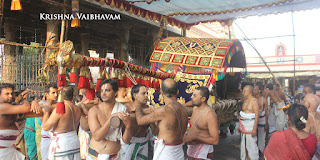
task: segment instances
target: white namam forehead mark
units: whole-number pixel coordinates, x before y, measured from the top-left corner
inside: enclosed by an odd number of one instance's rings
[[[101,86],[101,91],[105,91],[107,89],[108,83],[106,83]]]

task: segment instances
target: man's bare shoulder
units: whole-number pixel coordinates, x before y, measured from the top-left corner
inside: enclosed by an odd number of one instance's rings
[[[214,109],[210,107],[207,109],[207,111],[204,116],[204,117],[208,117],[206,118],[212,120],[213,117],[216,117],[216,113]]]
[[[88,115],[96,115],[96,114],[101,112],[98,106],[99,105],[94,105],[93,107],[89,109]]]

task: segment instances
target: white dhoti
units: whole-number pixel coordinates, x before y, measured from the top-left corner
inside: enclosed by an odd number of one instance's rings
[[[18,130],[14,130],[9,129],[5,130],[0,130],[0,148],[1,146],[0,153],[0,160],[24,160],[25,158],[25,156],[20,152],[13,147],[13,146],[15,143],[16,139],[19,134],[19,132]]]
[[[154,153],[153,160],[184,160],[184,154],[182,146],[182,142],[175,145],[167,144],[165,144],[164,140],[160,139],[156,139],[158,140],[155,140],[154,149]]]
[[[110,155],[108,154],[101,154],[97,152],[89,145],[88,151],[88,155],[86,156],[86,160],[122,160],[118,153]]]
[[[250,133],[252,132],[254,125],[255,118],[255,114],[253,113],[245,113],[241,111],[240,114],[240,126],[239,128],[241,132],[241,154],[240,156],[241,160],[245,160],[249,158],[248,157],[252,160],[258,160],[259,158],[259,152],[257,144],[257,136],[252,136]],[[248,154],[247,156],[246,152],[247,150]]]
[[[286,121],[286,115],[281,108],[285,106],[285,103],[282,101],[277,104],[276,105],[275,109],[276,125],[276,131],[283,131],[285,127]]]
[[[51,135],[51,141],[49,149],[49,160],[80,160],[80,144],[79,139],[75,130],[70,132],[64,133],[50,133]]]
[[[145,137],[132,137],[129,144],[125,145],[126,146],[122,148],[124,149],[123,152],[124,152],[123,157],[124,155],[123,160],[148,160],[148,144],[150,137],[149,139],[149,134]]]
[[[49,132],[52,130],[48,131],[44,131],[42,128],[41,133],[41,156],[42,160],[48,160],[49,150],[49,148],[51,140],[51,136]]]
[[[203,144],[198,144],[196,145],[188,145],[187,155],[190,157],[195,158],[201,159],[210,160],[213,158],[207,155],[212,154],[214,150],[213,145]]]
[[[78,133],[80,145],[80,155],[81,159],[85,159],[88,153],[88,150],[91,137],[90,131],[84,131],[80,126],[79,129],[79,133]]]
[[[260,113],[258,124],[258,130],[257,134],[258,142],[258,148],[260,152],[260,153],[264,153],[265,145],[265,141],[266,135],[265,126],[266,122],[265,117],[265,111],[264,111]]]

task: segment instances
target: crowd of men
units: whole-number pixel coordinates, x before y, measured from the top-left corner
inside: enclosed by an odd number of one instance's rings
[[[23,98],[16,104],[11,103],[16,99],[13,95],[14,88],[9,84],[0,85],[0,117],[2,121],[0,123],[0,159],[25,159],[25,156],[15,146],[17,137],[20,133],[15,122],[21,113],[26,117],[36,117],[34,118],[27,118],[25,125],[24,133],[28,152],[27,159],[41,159],[45,160],[62,159],[72,159],[76,160],[85,159],[89,160],[94,159],[103,160],[122,159],[126,160],[141,159],[155,159],[159,160],[178,159],[211,159],[213,154],[213,145],[217,145],[219,140],[218,124],[215,112],[207,103],[209,96],[209,90],[205,87],[200,87],[195,90],[191,97],[192,101],[189,102],[186,107],[194,106],[191,112],[189,111],[177,101],[178,89],[178,84],[172,79],[167,79],[163,81],[161,88],[161,92],[164,98],[165,105],[157,108],[147,105],[148,100],[147,89],[144,85],[135,85],[131,90],[132,101],[124,104],[116,101],[119,88],[116,80],[107,79],[100,83],[101,89],[97,95],[99,100],[93,101],[87,100],[84,93],[83,99],[76,103],[73,95],[74,91],[72,87],[68,86],[63,88],[61,92],[64,101],[65,109],[65,113],[61,114],[56,112],[58,88],[54,85],[48,85],[45,91],[45,100],[33,100],[31,103]],[[151,155],[149,154],[150,138],[154,138],[153,151]],[[187,132],[188,118],[191,115],[190,123],[193,125]],[[185,156],[183,148],[184,143],[189,145]],[[27,92],[21,96],[26,97]],[[43,112],[42,117],[38,115]]]
[[[260,85],[246,85],[243,90],[244,102],[240,114],[238,131],[241,133],[241,153],[240,158],[243,160],[249,159],[254,160],[258,160],[259,158],[272,159],[320,159],[320,125],[319,127],[320,114],[316,111],[319,107],[319,99],[315,94],[315,90],[314,85],[307,84],[302,91],[304,96],[302,104],[290,104],[286,107],[287,100],[285,94],[279,90],[279,85],[274,85],[270,83],[264,87]],[[268,144],[266,148],[266,144],[269,132],[269,114],[273,114],[275,118],[275,131],[271,137],[269,144]],[[294,137],[298,137],[298,141],[294,141]],[[301,152],[296,151],[300,149]],[[287,136],[281,136],[282,134]],[[280,144],[286,144],[281,146]]]
[[[219,139],[218,121],[214,109],[207,104],[209,97],[209,90],[205,87],[199,87],[194,90],[190,101],[184,104],[177,103],[178,89],[178,83],[171,78],[162,81],[161,90],[165,105],[158,107],[148,106],[148,98],[147,87],[143,85],[135,85],[131,90],[132,102],[116,100],[119,90],[117,81],[108,78],[100,83],[101,90],[97,92],[97,100],[87,100],[84,94],[82,100],[76,100],[72,86],[63,87],[61,91],[65,107],[65,113],[61,114],[56,112],[58,88],[54,85],[48,85],[45,91],[45,100],[34,100],[30,103],[26,99],[26,95],[33,92],[28,90],[21,93],[16,99],[13,93],[14,87],[10,84],[0,84],[0,159],[8,160],[25,159],[24,155],[16,149],[16,140],[21,131],[18,127],[17,121],[27,117],[24,129],[24,134],[28,153],[26,153],[28,159],[59,160],[78,160],[82,159],[91,160],[111,160],[115,159],[132,160],[136,159],[140,160],[153,159],[157,160],[212,159],[214,151],[213,145],[218,145]],[[286,98],[277,85],[269,84],[265,87],[257,85],[253,86],[248,85],[243,88],[244,102],[240,114],[238,131],[241,135],[241,159],[250,159],[255,160],[263,157],[269,130],[269,115],[274,113],[276,120],[276,131],[283,131],[288,125],[287,115],[283,109],[286,102]],[[304,106],[308,109],[309,118],[300,117],[300,121],[305,123],[304,132],[316,135],[318,140],[318,151],[310,151],[310,157],[319,158],[319,141],[320,133],[319,126],[320,116],[317,110],[320,101],[315,95],[312,87],[306,85],[305,90]],[[154,139],[154,143],[150,143],[150,139]],[[189,122],[190,128],[186,129]],[[273,102],[274,107],[270,107]],[[185,150],[183,146],[188,146]]]

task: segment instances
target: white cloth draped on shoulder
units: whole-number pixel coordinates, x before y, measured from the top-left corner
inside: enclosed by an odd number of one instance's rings
[[[105,138],[107,140],[113,141],[117,141],[121,139],[122,135],[121,129],[117,128],[113,128],[111,126]],[[111,114],[117,113],[120,112],[126,112],[126,107],[122,104],[118,102],[116,102]]]

